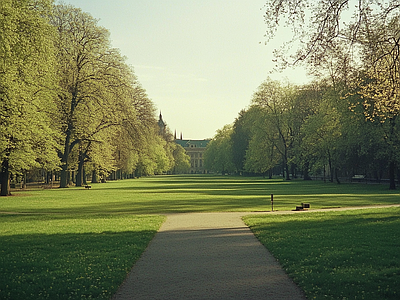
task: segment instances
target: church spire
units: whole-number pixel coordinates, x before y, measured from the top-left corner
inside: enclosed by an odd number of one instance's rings
[[[162,114],[160,110],[160,112],[159,119],[157,123],[158,123],[159,129],[159,134],[163,136],[164,134],[165,136],[166,131],[166,127],[167,125],[165,123],[162,118]]]

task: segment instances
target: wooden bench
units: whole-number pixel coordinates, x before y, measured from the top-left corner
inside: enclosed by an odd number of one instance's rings
[[[310,208],[310,204],[308,203],[301,203],[301,206],[296,206],[296,209],[294,210],[298,211],[302,211],[306,210]]]
[[[355,175],[351,178],[356,179],[364,179],[365,177],[365,175]]]
[[[354,175],[351,179],[351,181],[354,181],[359,182],[364,180],[365,179],[365,175]]]

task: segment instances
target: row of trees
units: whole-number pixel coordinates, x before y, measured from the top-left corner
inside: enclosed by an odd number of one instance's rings
[[[286,179],[296,175],[300,171],[305,179],[310,179],[310,174],[329,174],[331,181],[338,180],[341,176],[351,177],[359,174],[378,179],[386,174],[390,179],[390,188],[395,189],[395,174],[400,161],[399,153],[400,139],[399,133],[400,91],[400,24],[399,7],[394,1],[300,1],[280,1],[272,0],[266,3],[266,20],[272,29],[266,33],[270,36],[281,19],[294,26],[294,38],[304,41],[292,57],[281,50],[276,52],[280,67],[302,62],[308,66],[310,71],[322,78],[312,84],[301,86],[280,83],[269,79],[260,85],[253,97],[250,108],[242,111],[232,126],[226,126],[217,133],[205,155],[207,166],[219,172],[239,172],[270,173],[279,166]],[[350,15],[344,12],[356,8]]]
[[[67,187],[73,179],[70,174],[76,174],[76,186],[84,184],[87,172],[92,173],[92,182],[96,182],[111,173],[120,178],[125,174],[143,175],[166,172],[173,169],[176,164],[185,166],[184,150],[174,143],[171,134],[160,133],[155,116],[155,108],[124,58],[117,49],[111,47],[109,32],[97,24],[97,20],[77,8],[67,5],[54,5],[51,0],[1,0],[0,6],[0,127],[1,195],[9,195],[10,179],[36,169],[43,169],[50,172],[60,171],[60,187]]]

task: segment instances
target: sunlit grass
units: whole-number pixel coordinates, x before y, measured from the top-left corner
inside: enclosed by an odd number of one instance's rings
[[[270,250],[287,272],[304,291],[309,299],[400,299],[400,208],[357,210],[341,212],[307,213],[303,214],[256,216],[248,216],[243,218],[261,242]]]
[[[0,299],[108,299],[113,295],[160,226],[165,217],[158,216],[104,215],[58,215],[0,215],[0,271],[2,278],[0,282]]]
[[[0,211],[39,213],[73,213],[77,211],[84,213],[120,212],[138,214],[151,214],[185,212],[240,211],[266,211],[271,209],[270,195],[274,193],[274,210],[291,210],[303,202],[311,203],[311,208],[321,208],[400,203],[399,191],[390,191],[386,185],[344,184],[340,185],[318,181],[305,182],[301,180],[292,181],[270,180],[259,178],[250,178],[219,176],[160,176],[156,177],[110,182],[103,184],[92,184],[92,189],[76,188],[30,191],[22,192],[16,191],[14,196],[2,200],[0,204]]]
[[[13,191],[13,196],[0,198],[0,265],[1,278],[0,283],[0,299],[54,299],[109,298],[124,279],[126,274],[143,251],[165,218],[158,215],[166,213],[236,211],[252,212],[271,210],[270,195],[274,193],[274,210],[291,210],[304,201],[311,204],[311,209],[320,208],[391,204],[400,203],[398,191],[391,191],[383,185],[345,184],[338,185],[320,182],[289,181],[222,176],[160,176],[111,182],[104,184],[92,184],[92,189],[79,188]],[[307,215],[300,215],[301,221],[279,233],[291,220],[289,216],[273,216],[278,236],[286,241],[286,236],[303,235],[296,230],[304,223],[305,228],[326,223],[327,219],[321,217],[320,221],[307,222]],[[294,239],[297,245],[290,244],[286,247],[294,247],[297,260],[297,250],[307,238]],[[330,228],[340,228],[336,224],[342,213],[337,213],[326,230]],[[352,252],[338,252],[329,255],[341,258],[352,257]],[[321,260],[312,262],[322,268],[328,263]],[[319,281],[314,281],[315,287],[305,287],[313,291],[318,289]],[[349,229],[345,228],[341,235],[346,235]],[[323,240],[324,235],[320,234],[316,239]],[[299,270],[293,272],[303,272],[299,263]],[[393,243],[398,244],[397,239],[392,239]],[[354,275],[348,270],[349,278]],[[343,267],[336,270],[347,270]]]

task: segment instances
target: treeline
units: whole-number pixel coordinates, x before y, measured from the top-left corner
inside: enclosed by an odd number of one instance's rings
[[[333,85],[328,80],[302,86],[286,84],[268,79],[262,83],[254,94],[249,108],[240,112],[235,122],[218,131],[204,154],[206,167],[215,172],[259,174],[266,176],[281,175],[287,180],[298,177],[310,180],[312,176],[324,177],[328,180],[340,182],[340,178],[351,178],[357,174],[379,181],[383,178],[390,178],[391,188],[395,188],[395,176],[399,171],[397,167],[400,160],[398,148],[400,144],[399,128],[400,124],[396,115],[389,118],[372,117],[366,120],[365,101],[361,91],[343,83]]]
[[[400,22],[399,5],[392,1],[348,1],[334,1],[328,5],[323,1],[265,1],[265,20],[268,27],[266,33],[267,38],[273,37],[279,25],[284,23],[293,29],[292,41],[300,43],[296,52],[288,52],[285,46],[275,51],[275,58],[279,66],[286,67],[292,63],[303,63],[318,80],[312,84],[299,86],[278,82],[269,79],[262,83],[254,94],[249,108],[241,112],[233,125],[226,126],[217,132],[205,154],[205,163],[208,168],[217,172],[248,172],[267,175],[280,174],[287,179],[301,175],[306,179],[316,176],[327,177],[332,181],[340,182],[340,178],[371,178],[378,181],[384,178],[389,178],[391,190],[396,187],[396,175],[400,178],[400,129]]]
[[[128,65],[118,49],[112,48],[108,31],[104,28],[90,15],[70,5],[56,5],[50,0],[1,0],[0,6],[0,123],[1,195],[10,195],[10,179],[26,182],[26,176],[40,170],[47,173],[50,181],[56,174],[60,181],[60,187],[66,187],[74,181],[78,187],[84,184],[89,172],[94,183],[107,178],[119,178],[164,173],[188,166],[188,159],[183,148],[173,142],[173,138],[167,128],[160,128],[157,123],[154,105],[137,79],[132,68]]]

